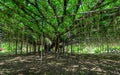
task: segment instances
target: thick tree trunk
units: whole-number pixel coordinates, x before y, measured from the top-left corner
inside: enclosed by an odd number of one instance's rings
[[[49,51],[51,51],[54,47],[55,49],[55,53],[60,52],[60,51],[62,48],[64,53],[64,51],[65,43],[62,43],[62,41],[53,41],[51,45],[49,45]],[[63,44],[60,44],[61,43]]]

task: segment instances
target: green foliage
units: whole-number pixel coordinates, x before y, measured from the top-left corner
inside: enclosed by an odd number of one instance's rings
[[[2,47],[5,51],[3,52],[7,52],[10,53],[8,52],[12,53],[10,52],[14,53],[15,45],[11,44],[11,45],[7,43],[2,43],[1,45],[1,49]]]
[[[95,47],[97,48],[94,48],[94,52],[97,53],[101,53],[102,51],[99,47]]]
[[[106,45],[101,48],[99,47],[95,47],[94,50],[95,53],[111,53],[116,50],[119,51],[120,51],[120,47],[118,46],[113,46],[109,47]]]

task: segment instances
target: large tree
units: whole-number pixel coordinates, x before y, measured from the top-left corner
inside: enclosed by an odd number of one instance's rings
[[[118,21],[120,21],[119,14],[120,16],[120,4],[119,0],[7,0],[1,0],[0,3],[0,11],[1,17],[0,15],[1,22],[5,24],[6,23],[6,19],[9,20],[6,25],[10,26],[10,23],[16,26],[17,24],[18,28],[19,28],[21,24],[25,27],[26,30],[25,33],[26,34],[30,37],[30,35],[32,39],[35,43],[35,46],[39,39],[40,40],[44,40],[46,39],[41,39],[41,35],[42,36],[45,38],[50,40],[51,42],[49,49],[55,48],[55,50],[58,50],[60,46],[61,43],[70,44],[77,43],[80,38],[84,39],[92,35],[92,37],[96,37],[96,35],[98,34],[98,36],[106,36],[110,29],[114,28],[113,27],[109,27],[109,25],[113,25],[114,21],[113,22],[113,18]],[[98,32],[97,34],[95,32],[97,31]],[[106,33],[103,35],[102,34],[102,33]]]

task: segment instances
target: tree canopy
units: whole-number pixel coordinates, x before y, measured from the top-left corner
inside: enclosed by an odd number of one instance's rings
[[[78,42],[78,40],[83,40],[90,37],[94,38],[95,37],[99,37],[108,36],[112,37],[114,36],[116,37],[120,35],[119,31],[120,27],[119,25],[120,21],[120,4],[119,0],[0,0],[0,22],[3,26],[2,28],[3,32],[10,32],[10,34],[16,35],[18,31],[20,35],[21,34],[24,33],[27,37],[31,37],[29,39],[34,38],[31,40],[34,40],[37,44],[37,40],[40,39],[40,41],[42,36],[43,36],[51,41],[52,43],[50,48],[51,48],[55,47],[57,50],[60,44],[60,43],[71,44],[74,42]],[[113,33],[116,32],[118,33]]]

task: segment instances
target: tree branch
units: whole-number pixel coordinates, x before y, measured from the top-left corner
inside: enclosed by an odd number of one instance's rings
[[[64,18],[66,14],[66,10],[67,6],[69,0],[64,0],[63,13],[62,17],[61,18],[61,23],[63,23],[64,22]]]
[[[95,10],[99,8],[100,6],[105,0],[98,0],[98,1],[95,6],[92,7],[91,10]]]

